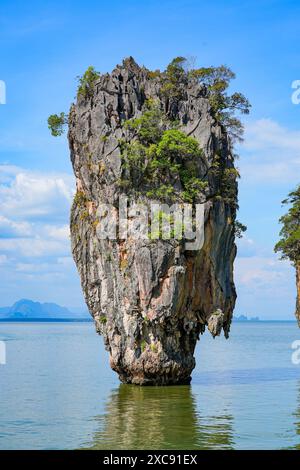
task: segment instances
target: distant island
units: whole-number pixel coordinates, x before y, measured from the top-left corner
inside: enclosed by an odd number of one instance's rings
[[[4,307],[0,307],[0,322],[83,322],[92,322],[93,320],[88,311],[77,307],[71,310],[66,307],[61,306],[55,303],[48,302],[44,303],[37,302],[29,299],[20,299],[11,306]],[[258,316],[254,317],[248,317],[245,315],[240,315],[238,316],[233,316],[233,322],[238,323],[268,322],[281,321],[290,321],[288,320],[261,320]]]
[[[233,322],[256,322],[260,321],[260,318],[258,317],[254,317],[248,318],[248,317],[244,315],[239,315],[241,316],[234,316],[233,318]]]
[[[37,302],[27,299],[21,299],[13,304],[12,306],[0,308],[0,321],[76,321],[83,320],[88,321],[92,319],[87,311],[79,312],[72,312],[67,308],[54,303],[43,303]]]

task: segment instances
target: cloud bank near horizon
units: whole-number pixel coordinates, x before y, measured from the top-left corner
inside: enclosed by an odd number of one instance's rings
[[[24,297],[42,301],[53,301],[70,306],[83,306],[83,301],[75,267],[70,252],[69,227],[68,223],[70,207],[74,192],[74,178],[68,174],[44,173],[7,165],[0,165],[0,275],[3,280],[0,288],[2,303],[9,306],[18,298]]]

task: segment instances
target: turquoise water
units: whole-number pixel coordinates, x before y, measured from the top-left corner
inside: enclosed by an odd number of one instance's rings
[[[196,353],[197,364],[191,386],[161,388],[157,387],[142,388],[131,386],[120,385],[116,376],[109,368],[107,354],[104,350],[101,338],[95,334],[93,325],[84,323],[0,324],[0,339],[7,343],[7,364],[0,367],[0,449],[71,449],[75,448],[114,449],[263,449],[300,448],[300,365],[293,365],[291,359],[293,340],[300,340],[300,332],[295,323],[273,323],[233,324],[230,340],[219,338],[213,339],[205,334],[198,345]]]

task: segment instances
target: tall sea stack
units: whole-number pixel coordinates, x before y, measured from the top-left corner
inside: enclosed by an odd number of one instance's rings
[[[143,385],[189,384],[195,364],[194,351],[197,340],[207,327],[214,337],[223,331],[228,336],[236,296],[233,278],[233,264],[236,253],[235,239],[237,186],[231,142],[224,125],[216,118],[208,88],[192,74],[185,73],[182,87],[171,94],[173,83],[169,84],[167,74],[150,71],[129,58],[110,73],[97,76],[90,88],[78,95],[76,104],[72,105],[68,118],[71,159],[76,179],[77,191],[71,211],[71,229],[72,251],[80,275],[83,292],[90,312],[110,354],[110,365],[118,374],[122,382]],[[129,238],[104,239],[99,234],[98,226],[101,222],[98,207],[104,204],[110,205],[118,218],[120,196],[126,196],[130,201],[145,202],[152,186],[152,196],[158,183],[143,177],[147,165],[141,165],[129,176],[128,152],[123,147],[137,140],[136,127],[151,102],[164,117],[164,129],[175,129],[197,142],[201,151],[194,167],[193,181],[204,183],[198,197],[193,192],[193,201],[205,202],[204,243],[200,249],[188,250],[184,240],[142,239]],[[171,170],[168,185],[162,186],[158,197],[166,202],[183,201],[178,195],[185,185]],[[170,185],[175,188],[172,196],[169,191]]]

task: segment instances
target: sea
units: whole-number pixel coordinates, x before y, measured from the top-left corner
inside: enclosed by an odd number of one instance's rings
[[[0,323],[0,343],[7,354],[0,365],[0,449],[188,449],[300,449],[300,353],[300,331],[294,322],[260,322],[233,323],[229,340],[222,337],[213,339],[208,333],[202,336],[196,348],[196,365],[190,386],[142,387],[121,384],[116,374],[110,370],[108,354],[104,349],[102,338],[96,334],[93,323],[65,322]]]

